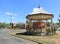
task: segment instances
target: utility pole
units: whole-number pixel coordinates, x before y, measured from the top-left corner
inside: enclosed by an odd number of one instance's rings
[[[59,25],[60,23],[60,13],[59,15]]]
[[[10,21],[11,19],[10,24],[11,28],[13,29],[13,15],[11,13],[10,17]]]
[[[58,24],[60,28],[60,15],[59,13]]]
[[[13,18],[17,15],[15,14],[10,12],[6,12],[6,15],[7,13],[10,17],[10,27],[13,28]]]

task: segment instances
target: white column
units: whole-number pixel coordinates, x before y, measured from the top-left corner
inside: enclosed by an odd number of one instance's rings
[[[29,20],[29,27],[32,27],[32,20]]]
[[[51,29],[53,26],[53,19],[51,19]]]
[[[47,21],[46,19],[46,23],[47,25]]]
[[[51,19],[51,25],[53,23],[53,19]]]

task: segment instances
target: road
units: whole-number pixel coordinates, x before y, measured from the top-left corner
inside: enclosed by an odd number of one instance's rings
[[[27,40],[15,37],[11,35],[9,35],[9,30],[5,29],[0,29],[0,44],[34,44],[36,43],[28,40]]]

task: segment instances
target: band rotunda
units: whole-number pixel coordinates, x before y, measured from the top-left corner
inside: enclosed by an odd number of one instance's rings
[[[27,32],[32,34],[33,33],[40,33],[44,31],[42,30],[46,30],[47,26],[48,28],[47,23],[49,19],[52,25],[53,20],[53,16],[54,18],[53,14],[50,13],[45,10],[41,7],[40,6],[36,8],[34,8],[32,12],[26,16],[26,20],[27,26],[26,28]],[[33,29],[32,30],[32,28],[33,28]]]

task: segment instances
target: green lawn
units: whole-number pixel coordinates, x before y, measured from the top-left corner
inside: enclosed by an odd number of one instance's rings
[[[46,39],[42,38],[43,36],[40,36],[41,37],[40,39],[39,36],[31,36],[25,35],[12,35],[14,36],[25,39],[33,41],[38,43],[47,44],[56,44],[52,41],[50,41]],[[48,38],[50,38],[49,36]]]

